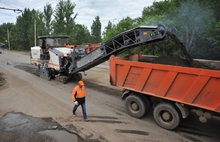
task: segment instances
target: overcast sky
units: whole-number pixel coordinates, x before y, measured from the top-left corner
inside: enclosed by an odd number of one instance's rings
[[[71,2],[75,2],[76,6],[74,10],[75,13],[79,13],[75,21],[76,23],[85,25],[90,31],[92,23],[96,16],[99,16],[102,24],[102,31],[109,21],[110,21],[115,24],[122,19],[127,17],[128,16],[132,18],[136,18],[141,16],[143,8],[152,5],[154,1],[160,1],[158,0],[133,0],[135,1],[127,0],[71,0]],[[43,11],[44,6],[48,3],[52,5],[52,6],[54,10],[57,4],[60,0],[0,0],[0,8],[4,8],[17,9],[24,10],[24,8],[28,8],[31,10],[33,9]],[[9,10],[0,9],[0,25],[4,23],[13,22],[11,23],[16,23],[16,19],[20,14],[13,11]]]

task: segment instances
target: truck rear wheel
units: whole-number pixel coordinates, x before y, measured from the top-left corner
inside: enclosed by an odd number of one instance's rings
[[[143,97],[145,100],[146,108],[145,106],[146,110],[146,114],[150,111],[153,105],[149,97],[143,96]]]
[[[127,113],[131,116],[136,118],[140,118],[144,116],[146,112],[146,105],[145,100],[142,96],[138,95],[130,95],[126,98],[125,102],[125,106]]]
[[[176,128],[179,124],[181,120],[181,118],[180,114],[178,110],[173,104],[167,103],[159,103],[154,109],[153,113],[154,119],[159,126],[163,128],[168,130],[172,130]]]

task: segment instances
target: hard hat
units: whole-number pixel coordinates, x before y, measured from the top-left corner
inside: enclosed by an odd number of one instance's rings
[[[78,84],[83,86],[84,84],[84,82],[83,81],[79,81]]]

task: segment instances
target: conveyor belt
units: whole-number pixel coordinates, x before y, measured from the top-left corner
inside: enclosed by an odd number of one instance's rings
[[[167,34],[167,31],[164,26],[160,25],[156,26],[143,26],[132,29],[124,32],[118,35],[104,43],[102,43],[100,47],[93,51],[89,54],[84,56],[79,56],[78,53],[74,52],[72,54],[72,63],[69,69],[70,74],[71,73],[76,73],[78,72],[87,70],[108,60],[111,55],[118,55],[130,48],[136,47],[145,44],[159,40],[164,39]],[[76,58],[79,57],[81,58]]]

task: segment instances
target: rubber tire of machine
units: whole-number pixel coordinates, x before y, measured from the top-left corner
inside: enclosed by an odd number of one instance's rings
[[[81,73],[77,73],[77,78],[78,80],[82,80],[82,74]]]
[[[170,103],[163,102],[158,104],[157,104],[153,111],[153,115],[154,119],[159,126],[163,128],[168,130],[172,130],[179,126],[180,122],[181,122],[181,118],[180,113],[176,106],[175,105]],[[169,117],[169,119],[167,118],[164,117]]]
[[[140,118],[144,116],[146,114],[147,110],[146,108],[147,108],[145,100],[142,96],[138,95],[129,95],[125,100],[125,106],[127,113],[131,116],[136,118]]]
[[[75,80],[79,80],[77,81],[82,80],[82,74],[80,73],[76,73],[72,75],[72,79]]]

